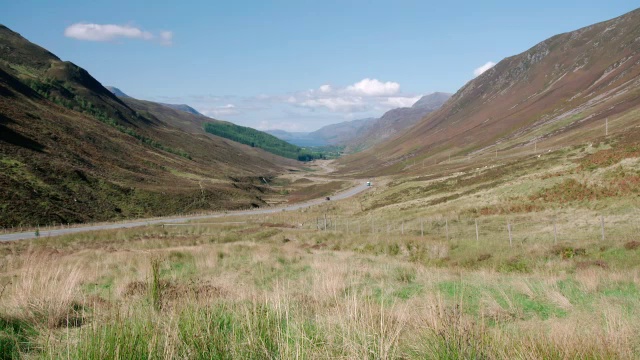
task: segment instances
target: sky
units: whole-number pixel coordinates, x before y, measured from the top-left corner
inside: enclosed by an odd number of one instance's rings
[[[208,116],[263,130],[312,131],[325,125],[344,121],[379,116],[391,108],[410,106],[423,95],[438,91],[454,93],[467,82],[506,57],[520,53],[551,36],[610,19],[635,9],[639,4],[630,0],[532,1],[360,1],[352,0],[228,1],[202,0],[180,1],[92,1],[0,0],[0,22],[63,59],[85,68],[104,85],[113,85],[134,98],[170,103],[186,103]]]

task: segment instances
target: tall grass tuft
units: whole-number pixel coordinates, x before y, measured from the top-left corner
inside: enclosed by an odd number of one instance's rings
[[[162,306],[162,289],[160,276],[160,270],[162,262],[160,258],[155,257],[151,259],[151,278],[149,290],[149,294],[152,305],[155,311],[160,311]]]
[[[55,328],[69,326],[76,326],[82,323],[81,307],[77,301],[78,291],[82,270],[78,265],[58,265],[47,256],[31,255],[26,260],[26,266],[22,269],[18,279],[14,285],[9,302],[10,306],[18,317],[34,325],[43,325],[50,328]]]

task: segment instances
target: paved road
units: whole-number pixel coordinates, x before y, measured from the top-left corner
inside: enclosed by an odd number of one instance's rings
[[[105,230],[123,228],[130,228],[162,223],[181,223],[193,220],[234,216],[268,214],[286,211],[291,211],[309,207],[326,202],[325,198],[294,204],[282,207],[262,208],[253,210],[233,211],[225,213],[195,216],[190,216],[133,221],[122,223],[117,223],[51,230],[41,230],[40,237],[49,237],[98,230]],[[25,232],[6,234],[0,235],[0,242],[12,241],[35,238],[35,231]],[[331,197],[332,200],[339,200],[351,197],[367,189],[366,184],[361,184],[337,194]]]

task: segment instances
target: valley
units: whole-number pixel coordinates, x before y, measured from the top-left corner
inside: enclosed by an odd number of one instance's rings
[[[280,95],[218,96],[211,107],[137,99],[114,87],[104,87],[82,67],[66,62],[2,25],[0,32],[0,359],[177,359],[635,359],[640,357],[640,60],[640,9],[615,18],[553,36],[478,73],[455,93],[433,92],[426,95],[400,91],[398,83],[367,78],[348,86],[324,84],[318,88]],[[270,103],[291,107],[295,122],[351,109],[346,119],[376,101],[377,117],[332,123],[314,132],[261,131],[211,116],[215,114],[238,117],[260,108],[260,127],[284,123]],[[140,34],[138,41],[161,41],[160,35]]]

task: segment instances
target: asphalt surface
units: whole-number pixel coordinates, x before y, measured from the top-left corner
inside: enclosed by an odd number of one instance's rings
[[[69,234],[100,230],[105,230],[127,228],[131,228],[166,223],[182,223],[194,220],[238,216],[268,214],[297,210],[320,204],[326,202],[326,198],[323,198],[281,207],[263,208],[253,210],[231,211],[224,213],[194,216],[172,217],[158,219],[140,220],[128,222],[76,227],[50,230],[41,230],[39,237],[51,237]],[[330,201],[346,199],[366,190],[368,188],[366,184],[361,184],[332,196]],[[0,235],[0,242],[4,242],[36,238],[34,231],[5,234]]]

